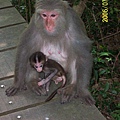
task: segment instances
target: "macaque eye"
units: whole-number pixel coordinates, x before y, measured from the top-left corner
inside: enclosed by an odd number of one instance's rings
[[[36,68],[38,68],[38,66],[33,66]]]
[[[43,67],[43,65],[40,65],[40,67]]]
[[[42,17],[46,18],[48,16],[46,14],[42,14]]]
[[[57,15],[53,14],[52,13],[51,17],[55,17]]]

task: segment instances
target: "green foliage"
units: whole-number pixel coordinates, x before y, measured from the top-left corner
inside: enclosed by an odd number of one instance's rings
[[[106,80],[108,79],[105,80],[101,82],[100,81],[98,86],[97,83],[92,89],[92,91],[93,95],[96,100],[96,105],[99,109],[106,117],[110,115],[112,120],[113,117],[115,120],[119,120],[120,116],[120,112],[119,108],[120,110],[119,96],[120,88],[120,84],[117,83],[119,82],[114,82],[110,80]]]
[[[29,22],[32,15],[34,11],[34,8],[35,0],[11,0],[12,3],[20,13],[26,20],[28,22]]]
[[[116,106],[117,110],[114,111],[110,114],[114,117],[112,118],[115,118],[115,120],[120,120],[120,103]]]
[[[93,95],[96,100],[96,105],[103,114],[107,119],[112,119],[119,120],[120,118],[120,112],[119,108],[120,108],[119,100],[120,96],[119,97],[120,87],[119,79],[120,77],[120,28],[120,8],[120,2],[117,0],[112,1],[108,1],[109,6],[107,6],[108,8],[108,22],[102,22],[102,1],[100,0],[95,1],[91,0],[87,2],[87,7],[84,12],[82,16],[83,20],[84,20],[87,31],[90,38],[94,41],[93,46],[92,52],[94,59],[93,76],[91,82],[91,90]],[[115,33],[119,33],[115,35],[114,36]],[[110,37],[108,36],[111,35]]]
[[[102,76],[109,77],[113,75],[113,71],[112,73],[113,70],[113,67],[112,67],[115,60],[115,58],[113,54],[109,51],[106,50],[106,48],[101,46],[102,49],[99,51],[98,50],[96,47],[97,46],[94,46],[92,52],[92,53],[94,57],[94,75],[98,77],[96,78],[95,76],[96,81],[97,80],[100,78],[97,76]],[[97,74],[99,75],[96,75]]]

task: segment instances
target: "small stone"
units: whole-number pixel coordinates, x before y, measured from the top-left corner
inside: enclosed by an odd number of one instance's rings
[[[4,88],[5,86],[6,85],[1,85],[1,88]]]
[[[14,102],[10,101],[9,100],[9,104],[12,104]]]
[[[18,114],[17,119],[21,119],[21,116],[19,115]]]
[[[45,120],[49,120],[48,116],[47,118],[46,116]]]

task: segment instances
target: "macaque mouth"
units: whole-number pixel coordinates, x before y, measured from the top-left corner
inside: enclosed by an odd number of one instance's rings
[[[46,29],[48,32],[53,32],[54,31],[53,27],[49,26],[51,27],[47,26]]]

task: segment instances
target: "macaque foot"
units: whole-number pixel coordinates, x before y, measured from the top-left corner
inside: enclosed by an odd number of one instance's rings
[[[33,92],[40,96],[43,95],[47,95],[47,93],[46,89],[41,86],[42,87],[33,87],[32,90]]]
[[[7,96],[12,96],[16,94],[19,89],[13,86],[10,87],[5,90],[7,91],[5,91]]]
[[[75,98],[80,98],[80,101],[85,104],[87,105],[91,105],[90,106],[95,104],[95,101],[88,90],[84,90],[83,92],[83,90],[79,90],[79,93],[75,95]]]
[[[62,95],[61,96],[61,103],[63,104],[70,101],[74,96],[75,94],[74,87],[76,87],[72,84],[70,85],[69,85],[65,87],[58,90],[58,94]]]

